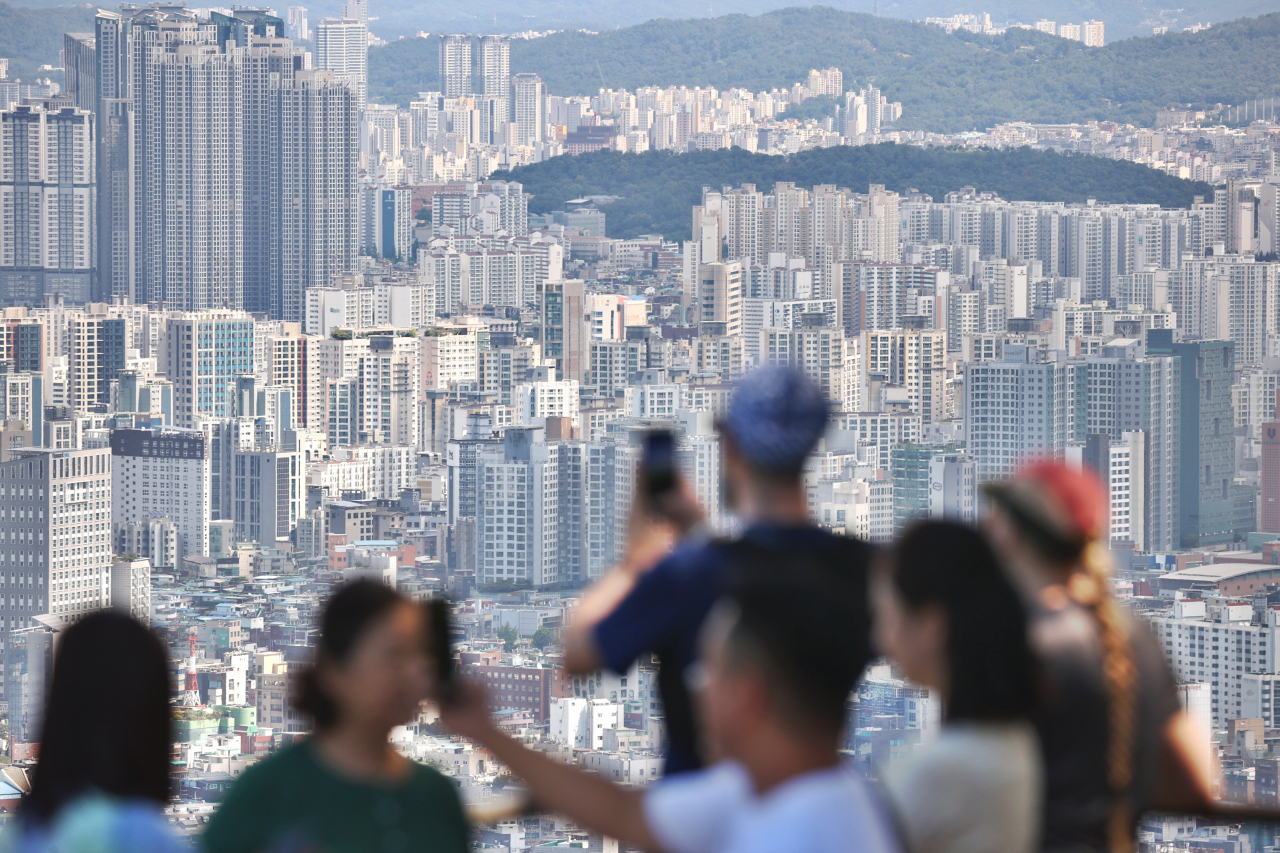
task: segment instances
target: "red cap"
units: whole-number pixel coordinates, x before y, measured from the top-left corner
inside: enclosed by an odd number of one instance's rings
[[[1075,470],[1059,462],[1041,461],[1027,465],[1014,476],[1013,483],[1024,496],[1029,491],[1034,491],[1040,499],[1043,507],[1067,535],[1096,540],[1104,535],[1109,521],[1109,494],[1100,477],[1090,469]]]

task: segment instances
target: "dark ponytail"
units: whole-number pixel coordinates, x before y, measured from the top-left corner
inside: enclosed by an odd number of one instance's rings
[[[335,701],[325,692],[320,683],[318,668],[346,662],[368,629],[381,618],[407,599],[386,585],[368,580],[358,580],[343,586],[331,596],[324,609],[321,619],[321,632],[313,665],[303,672],[299,679],[294,704],[297,709],[312,716],[316,730],[327,730],[338,722],[339,710]]]

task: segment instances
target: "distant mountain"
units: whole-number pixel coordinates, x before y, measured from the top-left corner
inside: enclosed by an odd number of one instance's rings
[[[646,85],[707,85],[761,89],[789,86],[815,68],[837,65],[843,69],[847,87],[873,80],[890,99],[904,102],[903,128],[942,131],[982,129],[1004,121],[1054,122],[1116,120],[1149,123],[1159,109],[1170,105],[1229,103],[1280,94],[1280,14],[1233,21],[1196,34],[1176,33],[1093,48],[1038,32],[1014,29],[1001,36],[947,33],[936,27],[819,7],[785,9],[754,17],[739,15],[680,21],[664,19],[597,35],[572,32],[512,43],[511,71],[540,73],[553,94],[590,94],[603,86],[634,88]],[[407,39],[370,51],[370,97],[404,105],[418,92],[437,88],[438,39]]]
[[[93,32],[96,8],[90,5],[57,7],[36,9],[0,3],[0,57],[10,58],[9,78],[27,80],[35,78],[38,67],[45,64],[58,66],[64,32]]]
[[[700,18],[732,14],[760,15],[779,8],[778,0],[706,0],[696,3],[683,3],[676,0],[650,0],[644,3],[598,2],[591,0],[540,0],[536,4],[514,0],[479,0],[475,2],[426,4],[415,0],[371,0],[371,14],[377,17],[372,30],[386,39],[415,35],[418,31],[487,33],[568,28],[609,29],[634,25],[656,17],[679,19]],[[1151,34],[1151,25],[1142,22],[1163,20],[1178,30],[1195,22],[1217,22],[1280,11],[1280,0],[1184,0],[1181,9],[1162,9],[1159,0],[961,0],[878,0],[880,15],[913,21],[933,16],[988,12],[997,23],[1022,21],[1030,24],[1039,19],[1078,23],[1090,18],[1106,21],[1112,40]],[[876,0],[834,0],[828,4],[843,11],[871,14],[876,10]],[[310,7],[311,18],[338,13],[341,0],[321,0]],[[22,0],[34,3],[50,0]]]
[[[492,175],[493,179],[519,180],[531,196],[530,210],[539,213],[561,208],[566,200],[594,194],[621,196],[604,207],[608,236],[622,239],[655,232],[669,239],[690,239],[692,206],[699,203],[702,188],[753,183],[763,190],[782,180],[807,188],[820,184],[834,184],[862,191],[872,182],[901,193],[914,187],[940,201],[946,193],[967,186],[996,193],[1008,200],[1083,202],[1090,198],[1113,203],[1156,203],[1166,207],[1189,207],[1195,195],[1211,195],[1210,185],[1178,179],[1136,163],[1029,149],[995,150],[930,149],[887,144],[808,150],[786,157],[750,153],[740,149],[679,154],[653,151],[638,155],[604,151],[578,156],[566,156]]]

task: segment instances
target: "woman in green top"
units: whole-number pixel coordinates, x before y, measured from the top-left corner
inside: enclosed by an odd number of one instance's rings
[[[332,595],[324,611],[314,667],[303,676],[297,706],[314,717],[316,734],[248,769],[231,789],[202,837],[206,853],[464,853],[469,847],[468,829],[457,791],[446,777],[397,753],[388,742],[390,730],[411,720],[433,684],[427,649],[425,610],[382,584],[359,580]]]

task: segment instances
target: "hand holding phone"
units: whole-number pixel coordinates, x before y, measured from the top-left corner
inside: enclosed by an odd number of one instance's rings
[[[656,506],[658,499],[675,489],[677,485],[675,462],[675,436],[670,430],[654,429],[645,434],[641,470],[647,498]]]
[[[457,686],[457,672],[452,654],[451,637],[451,615],[448,601],[443,598],[432,598],[427,603],[428,627],[428,649],[435,671],[437,687],[436,691],[442,703],[447,703],[453,699]]]

